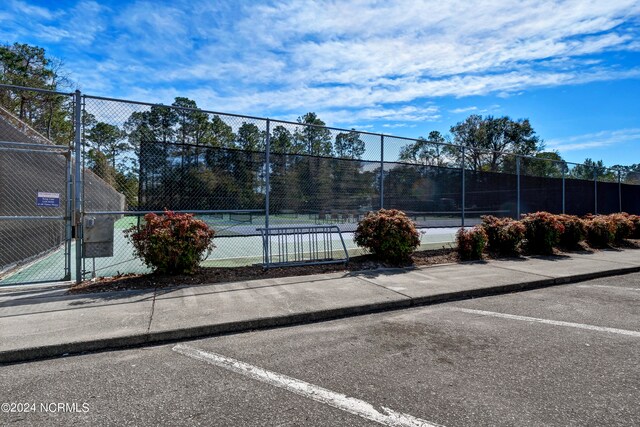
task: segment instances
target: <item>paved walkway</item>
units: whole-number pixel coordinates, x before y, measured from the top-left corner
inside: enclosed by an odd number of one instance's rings
[[[68,295],[65,288],[26,287],[0,290],[0,363],[10,363],[68,354],[183,339],[307,322],[433,303],[462,298],[476,297],[640,271],[640,250],[601,250],[595,253],[499,260],[485,262],[453,264],[407,269],[388,269],[354,273],[348,272],[208,285],[143,291],[126,291],[92,294]]]

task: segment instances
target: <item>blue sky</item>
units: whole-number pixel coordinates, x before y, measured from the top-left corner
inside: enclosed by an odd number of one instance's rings
[[[426,136],[430,130],[446,131],[471,113],[529,119],[548,149],[557,149],[567,161],[581,162],[587,157],[604,160],[607,165],[640,163],[640,1],[624,0],[526,1],[315,1],[212,1],[208,0],[140,1],[32,1],[4,0],[0,5],[0,43],[22,42],[44,47],[49,54],[63,60],[71,78],[88,94],[116,97],[169,104],[175,96],[187,96],[206,109],[285,119],[289,120],[312,110],[330,125],[411,137]]]

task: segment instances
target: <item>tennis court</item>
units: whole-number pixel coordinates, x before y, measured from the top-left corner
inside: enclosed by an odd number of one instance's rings
[[[262,239],[257,229],[265,226],[265,216],[261,214],[224,214],[197,215],[216,231],[215,248],[202,264],[206,267],[228,267],[243,266],[262,263],[263,249]],[[103,258],[90,258],[85,260],[85,278],[90,278],[95,270],[95,276],[113,276],[125,273],[147,273],[151,271],[134,255],[132,246],[125,237],[124,231],[138,222],[138,216],[125,216],[114,224],[114,256]],[[324,224],[336,225],[340,230],[350,256],[362,255],[366,252],[353,243],[353,232],[358,224],[352,219],[340,216],[333,219],[331,215],[323,218],[316,214],[307,214],[301,215],[285,214],[270,216],[270,227],[288,227]],[[63,247],[27,265],[8,273],[0,278],[0,286],[28,282],[37,282],[47,280],[55,266],[64,265],[65,255]],[[440,228],[421,228],[421,250],[453,246],[457,227],[442,227]],[[332,236],[335,257],[339,258],[343,256],[339,234],[335,233]],[[418,220],[418,225],[426,220],[443,222],[447,219],[425,216]],[[71,272],[75,271],[75,257],[72,257]],[[71,252],[75,253],[75,243],[72,243]]]

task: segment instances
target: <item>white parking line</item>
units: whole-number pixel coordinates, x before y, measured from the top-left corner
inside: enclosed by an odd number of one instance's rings
[[[589,330],[612,333],[636,337],[640,338],[640,332],[613,328],[605,327],[576,323],[560,321],[544,319],[508,314],[487,311],[461,308],[453,307],[452,310],[473,314],[524,321],[547,324],[558,326],[563,326]]]
[[[274,372],[263,369],[238,360],[214,353],[208,352],[182,344],[174,345],[173,350],[188,357],[208,363],[286,390],[316,401],[381,424],[387,426],[394,426],[429,427],[437,425],[410,415],[397,412],[381,405],[382,413],[375,409],[373,405],[361,400],[351,397],[293,378]]]
[[[623,290],[634,291],[640,291],[640,288],[631,288],[623,287],[608,285],[577,285],[577,287],[584,288],[592,288],[590,287],[599,288],[606,288]]]

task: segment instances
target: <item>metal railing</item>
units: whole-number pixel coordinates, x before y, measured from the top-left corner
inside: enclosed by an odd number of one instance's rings
[[[305,265],[311,265],[345,263],[349,262],[349,255],[340,228],[336,226],[324,226],[279,227],[265,228],[258,228],[263,241],[263,268]],[[345,254],[343,258],[335,258],[341,252]],[[340,252],[340,247],[333,248],[339,244],[342,246]],[[334,238],[337,234],[338,239]]]

